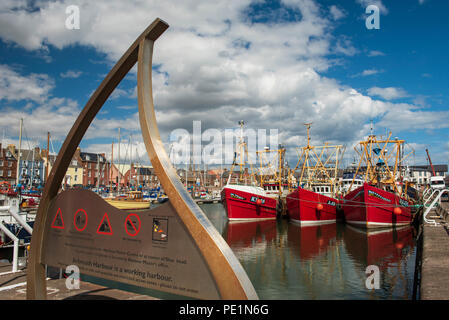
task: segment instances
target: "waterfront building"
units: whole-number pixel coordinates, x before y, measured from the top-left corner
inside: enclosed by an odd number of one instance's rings
[[[12,145],[4,148],[0,142],[0,182],[4,181],[9,183],[10,185],[14,185],[16,181],[17,169],[17,160],[13,155],[11,151]]]

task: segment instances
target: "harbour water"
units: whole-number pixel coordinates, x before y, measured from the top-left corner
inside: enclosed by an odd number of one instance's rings
[[[235,253],[248,275],[261,299],[350,299],[354,300],[387,299],[412,299],[416,255],[415,230],[412,226],[396,230],[366,231],[340,223],[318,226],[301,227],[285,220],[256,222],[228,223],[222,204],[206,204],[201,207]],[[367,289],[366,282],[371,273],[366,274],[367,266],[377,266],[379,270],[379,289]]]
[[[275,300],[315,300],[327,299],[336,300],[340,299],[363,300],[388,300],[392,299],[409,300],[413,298],[413,291],[416,256],[416,230],[412,227],[406,227],[398,230],[366,231],[340,223],[317,226],[301,227],[285,220],[235,223],[228,223],[225,211],[221,203],[200,205],[212,223],[232,249],[250,278],[260,299]],[[88,276],[82,275],[82,279],[105,286],[148,295],[164,299],[183,299],[177,296]],[[366,282],[369,276],[366,272],[368,266],[377,266],[379,270],[379,289],[367,289]],[[11,261],[13,249],[0,252],[0,260]]]

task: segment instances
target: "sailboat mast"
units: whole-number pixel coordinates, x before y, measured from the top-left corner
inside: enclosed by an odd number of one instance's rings
[[[109,184],[112,189],[112,183],[113,167],[113,156],[114,144],[112,141],[111,148],[111,163],[110,168],[109,179],[110,183]]]
[[[120,191],[121,179],[120,162],[120,143],[121,145],[120,136],[120,126],[118,129],[118,162],[117,166],[118,170],[118,185],[117,189],[118,193]]]

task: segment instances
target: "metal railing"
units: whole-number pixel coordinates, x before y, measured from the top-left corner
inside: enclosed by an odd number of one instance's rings
[[[7,237],[13,240],[14,245],[13,254],[12,272],[1,273],[0,275],[18,272],[18,256],[19,238],[15,235],[0,221],[0,229],[5,233]],[[12,208],[8,206],[0,206],[0,211],[7,211],[18,223],[20,225],[31,235],[32,235],[33,230],[23,218]]]
[[[436,190],[432,193],[432,196],[428,198],[424,204],[425,210],[423,215],[423,219],[426,223],[431,224],[435,226],[439,225],[438,224],[436,220],[428,219],[427,218],[428,213],[437,205],[437,201],[439,201],[440,204],[441,198],[441,196],[445,193],[449,193],[449,189],[444,189],[440,190]],[[438,194],[433,200],[430,205],[426,208],[426,206],[427,203],[432,197],[435,192],[436,191],[438,192]]]

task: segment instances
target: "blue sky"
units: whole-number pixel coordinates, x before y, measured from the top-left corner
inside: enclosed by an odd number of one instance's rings
[[[448,60],[449,44],[448,2],[437,0],[380,1],[376,0],[315,1],[309,0],[259,1],[127,1],[46,1],[4,0],[0,6],[0,133],[5,135],[5,142],[17,142],[19,119],[24,118],[26,135],[30,142],[45,147],[47,130],[51,133],[53,146],[57,151],[81,109],[113,65],[145,27],[158,16],[171,26],[156,43],[154,60],[153,83],[157,115],[163,139],[167,141],[169,133],[180,127],[192,132],[192,121],[201,120],[203,129],[212,128],[222,129],[236,127],[238,120],[245,119],[251,129],[280,129],[282,142],[290,149],[291,162],[295,162],[295,147],[305,144],[305,122],[312,122],[312,143],[321,144],[325,141],[347,145],[348,150],[369,133],[370,121],[374,120],[376,134],[391,130],[395,136],[405,139],[415,150],[412,164],[425,164],[425,148],[429,148],[433,162],[447,163],[449,152]],[[136,73],[134,68],[111,96],[81,144],[83,150],[110,153],[111,143],[117,140],[118,127],[122,128],[122,139],[127,142],[130,136],[141,160],[146,159],[137,116]],[[65,29],[65,7],[73,4],[80,7],[80,30]],[[367,30],[365,9],[370,3],[380,7],[380,30]]]

